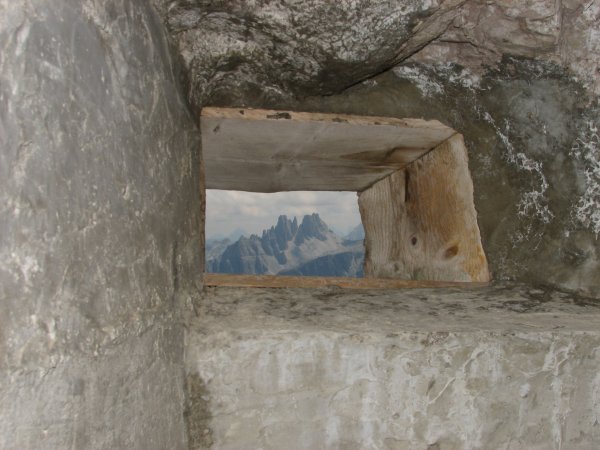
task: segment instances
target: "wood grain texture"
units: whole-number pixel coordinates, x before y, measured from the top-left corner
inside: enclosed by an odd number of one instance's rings
[[[287,110],[275,110],[244,108],[204,107],[201,112],[201,116],[207,118],[221,118],[242,119],[254,121],[257,120],[291,120],[297,122],[313,122],[317,121],[337,123],[346,123],[356,125],[392,125],[404,128],[412,128],[416,129],[420,128],[428,130],[436,129],[453,134],[453,130],[440,122],[436,120],[428,120],[409,118],[401,118],[377,116],[368,116],[340,114],[309,112],[302,112]]]
[[[202,143],[206,174],[206,186],[210,189],[226,189],[259,192],[271,192],[301,190],[347,191],[360,191],[417,159],[452,135],[455,131],[437,121],[283,111],[224,108],[203,108],[201,115]]]
[[[463,288],[484,286],[488,283],[474,282],[460,282],[408,280],[364,278],[324,277],[290,276],[266,275],[238,275],[205,273],[204,278],[204,285],[208,287],[220,286],[225,287],[257,287],[280,288],[318,288],[332,286],[350,289],[383,289],[416,288],[457,287]]]
[[[419,160],[385,178],[359,194],[359,207],[365,231],[365,276],[377,278],[474,282],[486,282],[490,280],[487,262],[482,246],[473,199],[473,185],[468,166],[468,158],[462,135],[456,134]]]

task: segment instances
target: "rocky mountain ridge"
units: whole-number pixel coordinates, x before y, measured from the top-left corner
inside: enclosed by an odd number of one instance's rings
[[[280,274],[338,276],[362,276],[363,240],[346,240],[336,235],[316,213],[304,216],[300,225],[297,218],[290,219],[285,215],[279,216],[277,224],[262,232],[261,236],[254,234],[249,237],[242,236],[239,240],[225,247],[219,255],[214,251],[207,252],[207,271],[215,273],[250,274]]]

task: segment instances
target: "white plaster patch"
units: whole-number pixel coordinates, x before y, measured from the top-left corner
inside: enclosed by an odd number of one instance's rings
[[[425,97],[430,97],[442,94],[444,90],[442,85],[432,80],[417,67],[399,66],[392,69],[393,73],[398,77],[407,79],[413,82]]]
[[[597,240],[600,234],[600,124],[589,120],[586,125],[586,130],[578,137],[572,148],[571,153],[580,162],[585,166],[582,172],[585,182],[585,191],[573,209],[573,213],[576,219],[587,228],[593,231]]]
[[[452,63],[439,63],[431,66],[434,72],[449,83],[472,91],[480,89],[481,77],[468,69],[462,67],[457,72],[457,66]],[[425,73],[416,67],[398,66],[391,70],[399,77],[405,78],[413,82],[417,86],[424,96],[429,97],[443,93],[444,89],[443,85],[433,80]]]
[[[31,25],[29,22],[25,22],[16,30],[16,42],[17,44],[15,48],[15,56],[21,56],[25,50],[26,46],[29,36]]]
[[[532,218],[538,219],[542,224],[549,224],[554,217],[548,206],[548,201],[545,195],[549,185],[543,171],[543,164],[530,158],[522,152],[517,152],[507,136],[510,129],[510,124],[506,120],[502,131],[490,114],[486,112],[483,116],[486,121],[493,127],[506,149],[504,157],[507,162],[513,165],[519,170],[524,170],[531,173],[531,190],[522,194],[521,199],[517,205],[519,217]],[[529,223],[524,232],[515,234],[516,243],[521,242],[529,237],[533,231],[532,223]],[[534,182],[536,177],[540,182]]]
[[[449,83],[463,87],[470,90],[480,89],[481,77],[468,69],[468,68],[461,67],[459,72],[456,71],[457,67],[454,63],[447,62],[449,63],[444,63],[434,64],[433,68],[436,73],[440,74],[443,78],[447,79]]]
[[[37,260],[29,255],[20,255],[14,252],[10,255],[17,263],[22,276],[24,280],[26,285],[29,285],[33,276],[41,270]]]
[[[468,89],[472,90],[476,89],[480,89],[481,77],[465,68],[463,68],[460,73],[457,74],[452,72],[448,74],[448,80],[454,84],[458,84]]]
[[[521,398],[525,398],[528,396],[531,389],[531,387],[529,383],[524,383],[519,389],[519,394]]]
[[[594,379],[592,383],[592,387],[591,403],[594,407],[590,409],[593,411],[593,416],[592,416],[594,424],[600,424],[600,373],[598,373]]]
[[[52,80],[61,82],[64,78],[64,74],[61,68],[55,65],[54,65],[47,61],[42,61],[39,66],[40,73],[42,73]]]

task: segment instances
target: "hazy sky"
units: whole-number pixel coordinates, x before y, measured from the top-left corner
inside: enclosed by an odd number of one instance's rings
[[[297,216],[300,222],[303,216],[315,212],[331,227],[341,232],[346,233],[360,223],[360,216],[358,211],[357,196],[356,192],[310,192],[306,191],[284,192],[266,194],[237,191],[207,190],[206,221],[206,234],[208,239],[218,235],[227,236],[239,227],[249,233],[261,234],[262,230],[276,224],[278,216],[284,214],[290,218]]]

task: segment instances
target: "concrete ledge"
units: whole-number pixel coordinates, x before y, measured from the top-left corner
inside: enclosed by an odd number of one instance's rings
[[[498,286],[462,291],[455,289],[421,289],[406,291],[350,291],[334,288],[317,290],[216,288],[206,293],[197,318],[188,329],[186,363],[191,397],[190,417],[196,417],[196,427],[190,438],[193,446],[214,444],[215,448],[274,448],[484,449],[588,449],[600,446],[600,302],[538,288]]]

